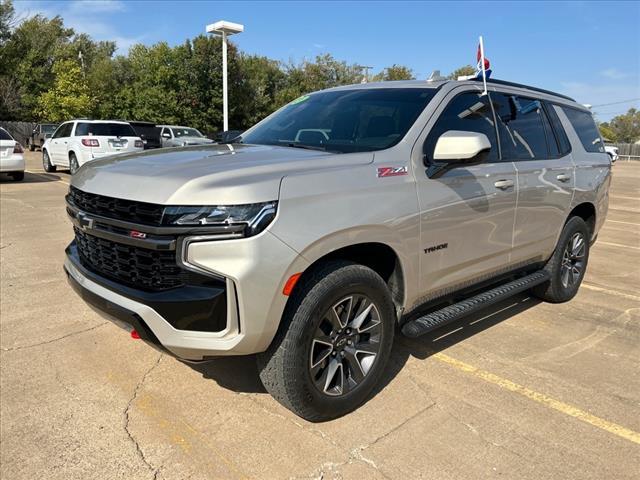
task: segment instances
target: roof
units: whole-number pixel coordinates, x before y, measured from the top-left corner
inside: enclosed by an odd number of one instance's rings
[[[406,80],[394,81],[374,82],[362,84],[356,84],[348,85],[327,89],[327,91],[353,90],[360,89],[395,88],[439,88],[444,85],[450,83],[462,84],[466,82],[480,83],[482,81],[474,79],[461,81],[455,80],[446,80],[430,82],[423,80]],[[573,98],[551,91],[540,88],[508,81],[496,79],[487,79],[488,84],[508,86],[519,88],[557,97],[574,102]]]

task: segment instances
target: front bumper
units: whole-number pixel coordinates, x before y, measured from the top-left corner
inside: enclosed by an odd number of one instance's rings
[[[111,281],[84,268],[80,262],[74,243],[67,247],[64,268],[71,286],[91,307],[107,319],[130,330],[135,329],[143,340],[182,359],[196,361],[215,356],[230,354],[242,341],[244,336],[239,330],[235,285],[229,279],[224,283],[224,287],[216,293],[207,292],[210,298],[202,297],[202,292],[184,290],[176,292],[146,293]],[[189,322],[204,314],[214,322],[224,326],[223,330],[214,332],[186,330],[181,328],[191,328]],[[226,303],[224,310],[211,307],[224,299]]]

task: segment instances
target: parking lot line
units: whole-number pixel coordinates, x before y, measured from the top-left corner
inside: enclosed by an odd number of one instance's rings
[[[591,290],[600,292],[633,300],[640,301],[640,296],[638,296],[631,294],[605,288],[585,282],[583,281],[580,288],[585,288]]]
[[[631,225],[640,226],[640,223],[632,222],[619,221],[615,220],[611,220],[607,219],[606,222],[607,223],[617,223]]]
[[[640,445],[640,433],[593,415],[576,407],[535,391],[504,378],[461,361],[440,352],[433,355],[436,359],[466,373],[470,374],[506,390],[516,393],[547,407],[577,419],[619,437]]]
[[[618,247],[623,248],[629,248],[633,249],[640,250],[640,247],[632,246],[616,243],[602,241],[598,241],[597,244],[605,245],[610,246]]]

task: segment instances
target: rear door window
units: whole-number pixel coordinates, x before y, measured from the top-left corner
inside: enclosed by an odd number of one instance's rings
[[[13,140],[11,136],[3,129],[0,129],[0,140]]]
[[[492,93],[491,97],[495,108],[503,160],[509,161],[514,160],[525,160],[544,159],[549,157],[545,131],[544,120],[541,102],[539,100],[502,93]]]
[[[476,92],[468,92],[456,96],[447,106],[441,114],[430,132],[425,143],[424,151],[427,159],[432,159],[436,143],[440,136],[449,131],[466,131],[486,134],[492,146],[486,157],[485,161],[490,162],[498,161],[498,151],[494,119],[487,96],[482,96]]]
[[[587,152],[602,153],[605,151],[603,142],[598,129],[592,117],[591,113],[573,108],[563,106],[562,109],[567,116],[572,126],[579,138],[583,146]]]
[[[545,110],[553,128],[558,144],[561,156],[565,156],[571,152],[571,145],[569,141],[563,126],[559,118],[553,105],[549,103],[545,102]]]
[[[73,128],[73,124],[71,121],[70,123],[66,123],[60,126],[53,136],[53,138],[69,137]]]
[[[75,136],[85,136],[89,135],[98,136],[133,137],[137,136],[132,128],[129,124],[111,123],[93,123],[81,122],[77,125]]]

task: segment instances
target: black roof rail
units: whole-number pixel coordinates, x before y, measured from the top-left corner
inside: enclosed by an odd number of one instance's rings
[[[509,86],[527,89],[550,95],[556,96],[571,101],[576,102],[576,100],[568,96],[551,91],[540,88],[508,81],[491,78],[487,79],[487,83]],[[471,80],[481,82],[481,79],[475,79]]]

